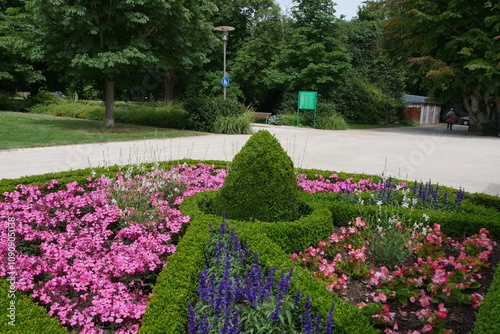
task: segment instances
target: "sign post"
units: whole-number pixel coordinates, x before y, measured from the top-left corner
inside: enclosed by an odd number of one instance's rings
[[[298,104],[297,115],[296,126],[300,125],[299,124],[299,120],[300,110],[314,110],[314,128],[316,125],[316,114],[317,96],[317,92],[305,91],[300,91],[298,95]]]

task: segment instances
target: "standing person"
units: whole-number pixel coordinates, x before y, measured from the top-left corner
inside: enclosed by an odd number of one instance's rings
[[[455,120],[455,113],[453,108],[450,108],[450,110],[446,115],[447,128],[448,130],[452,130],[452,125],[454,124]]]

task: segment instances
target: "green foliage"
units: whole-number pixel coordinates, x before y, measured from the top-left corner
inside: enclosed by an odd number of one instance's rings
[[[55,334],[66,334],[69,332],[56,319],[48,315],[46,309],[36,304],[30,297],[18,292],[13,292],[10,288],[10,281],[2,277],[0,280],[0,288],[2,292],[0,295],[0,315],[2,320],[0,323],[0,332],[6,334],[17,334],[21,333],[30,334],[46,333]]]
[[[185,107],[189,115],[188,125],[190,129],[198,131],[213,132],[219,132],[226,129],[233,128],[244,131],[248,131],[248,128],[245,126],[246,122],[246,118],[247,107],[243,104],[234,99],[227,99],[225,100],[221,97],[213,97],[199,96],[188,99],[185,104]],[[248,127],[251,121],[248,118]]]
[[[186,129],[188,122],[188,114],[181,103],[171,102],[173,103],[161,103],[157,104],[153,103],[139,104],[132,104],[118,105],[115,112],[117,122],[149,126],[182,129]]]
[[[187,127],[188,119],[188,114],[181,103],[146,103],[120,102],[116,104],[115,115],[115,119],[117,123],[122,123],[157,127],[183,129]],[[58,116],[62,116],[94,120],[104,120],[104,107],[102,102],[94,101],[81,101],[63,100],[56,97],[50,93],[41,93],[37,99],[39,103],[30,108],[30,112]]]
[[[187,312],[187,302],[194,304],[197,298],[198,282],[199,275],[205,262],[204,250],[209,238],[208,228],[213,221],[213,217],[201,217],[200,212],[192,202],[186,199],[180,209],[184,212],[188,212],[191,219],[189,228],[177,247],[177,251],[168,258],[166,268],[160,273],[147,309],[143,319],[139,333],[153,334],[158,333],[168,333],[175,334],[184,332],[188,321]],[[199,193],[201,199],[211,192]]]
[[[134,0],[104,3],[79,0],[69,3],[56,0],[33,0],[28,2],[29,9],[38,26],[43,27],[42,31],[36,35],[43,49],[45,59],[54,70],[63,71],[65,79],[84,84],[96,81],[105,82],[105,90],[106,112],[105,125],[109,127],[114,125],[114,96],[115,80],[122,87],[134,86],[133,80],[147,68],[153,68],[186,70],[207,60],[205,55],[214,41],[208,18],[216,8],[209,0],[197,1],[195,5],[181,1],[143,0]],[[79,42],[74,42],[77,35]]]
[[[484,1],[471,3],[465,0],[438,1],[424,0],[409,0],[402,3],[385,0],[372,5],[377,6],[381,5],[381,11],[387,18],[384,24],[384,46],[391,58],[399,60],[402,65],[407,67],[414,80],[420,84],[418,88],[428,91],[430,95],[442,101],[459,100],[463,103],[477,126],[495,122],[499,108],[498,103],[498,92],[500,88],[500,72],[498,68],[498,55],[500,51],[500,43],[498,43],[498,24],[500,20],[500,3],[496,1]]]
[[[471,201],[473,203],[481,205],[489,208],[493,208],[498,211],[500,211],[500,197],[498,196],[494,196],[486,194],[478,193],[474,193],[466,197],[466,199]]]
[[[500,324],[498,321],[498,315],[500,311],[500,263],[496,269],[493,280],[485,297],[485,301],[483,301],[479,309],[474,327],[470,334],[495,334],[500,332]]]
[[[250,127],[251,119],[250,114],[241,114],[243,115],[229,116],[217,116],[214,122],[211,132],[215,133],[228,134],[251,134],[251,125]]]
[[[32,25],[31,18],[24,9],[25,1],[0,1],[0,92],[13,94],[19,91],[31,91],[44,80],[44,76],[34,63],[33,59],[37,52],[36,47],[33,43],[33,32],[36,31],[36,27]],[[15,109],[10,108],[5,110],[17,111]]]
[[[5,111],[23,112],[28,110],[33,103],[33,99],[23,98],[18,98],[4,94],[0,93],[0,110]]]
[[[283,221],[292,221],[298,218],[299,209],[298,200],[299,191],[293,167],[293,163],[276,138],[267,131],[263,130],[258,132],[251,137],[240,151],[234,158],[224,184],[221,189],[215,205],[220,214],[225,212],[230,219],[245,220],[257,220],[270,222]]]

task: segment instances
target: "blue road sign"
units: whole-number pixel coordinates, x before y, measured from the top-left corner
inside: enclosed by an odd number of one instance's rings
[[[229,78],[227,77],[223,77],[222,80],[222,84],[225,88],[226,87],[229,85]]]

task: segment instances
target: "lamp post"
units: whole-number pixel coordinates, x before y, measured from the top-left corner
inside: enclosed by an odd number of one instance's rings
[[[229,36],[229,31],[231,31],[235,30],[235,28],[230,26],[219,26],[214,28],[214,30],[223,32],[222,33],[223,49],[223,77],[222,81],[223,87],[223,95],[225,100],[226,98],[226,88],[229,83],[229,81],[226,70],[226,53],[227,43]]]

